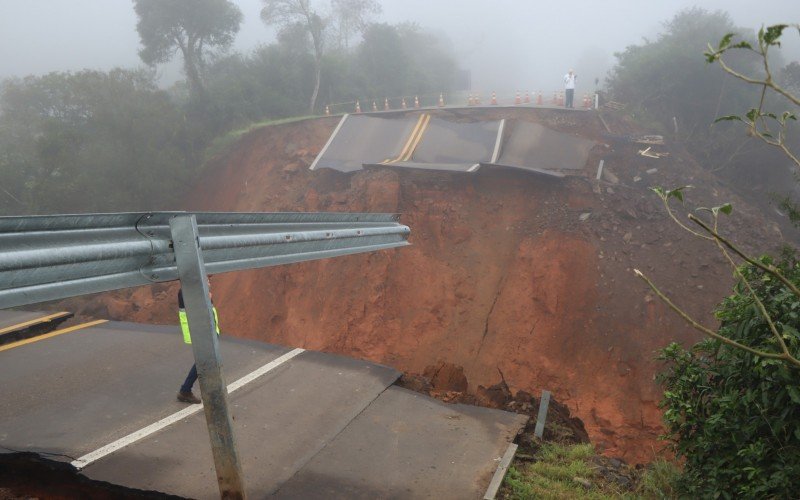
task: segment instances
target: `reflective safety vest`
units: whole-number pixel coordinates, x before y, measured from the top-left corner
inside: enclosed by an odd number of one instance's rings
[[[179,308],[179,319],[184,341],[187,344],[191,344],[191,339],[187,316],[184,308]],[[214,317],[214,323],[215,329],[218,335],[220,334],[218,323],[218,314],[216,308],[212,305],[212,309]]]

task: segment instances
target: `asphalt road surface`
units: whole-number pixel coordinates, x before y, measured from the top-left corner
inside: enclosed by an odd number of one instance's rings
[[[223,335],[220,344],[237,442],[247,491],[251,497],[318,498],[390,497],[395,498],[481,498],[502,455],[527,418],[491,409],[445,404],[392,385],[400,373],[388,367],[339,356],[231,338]],[[1,452],[30,451],[73,464],[90,478],[135,488],[159,491],[192,498],[219,498],[202,406],[177,403],[174,395],[193,361],[190,347],[183,344],[177,327],[107,322],[86,327],[80,325],[9,345],[0,352],[0,448]]]

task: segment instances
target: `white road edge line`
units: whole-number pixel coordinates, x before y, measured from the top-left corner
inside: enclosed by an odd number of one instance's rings
[[[323,156],[331,144],[346,120],[350,115],[346,113],[339,122],[337,126],[322,149],[318,154],[310,166],[308,170],[315,170],[318,162]]]
[[[72,466],[79,470],[100,459],[114,452],[138,441],[170,425],[199,412],[204,406],[200,404],[192,405],[117,440],[110,443],[71,462]],[[296,348],[228,385],[229,394],[249,383],[305,351],[301,348]]]
[[[490,163],[495,163],[499,160],[499,156],[503,137],[506,120],[502,119],[499,126],[497,135],[495,145],[491,159]]]

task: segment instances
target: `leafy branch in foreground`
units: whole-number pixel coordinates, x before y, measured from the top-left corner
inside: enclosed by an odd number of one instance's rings
[[[686,230],[706,240],[713,241],[733,269],[737,280],[733,293],[717,306],[714,314],[721,323],[716,330],[706,327],[677,305],[640,271],[634,271],[671,309],[707,338],[686,349],[674,342],[660,351],[659,359],[668,363],[666,371],[656,377],[665,389],[660,403],[667,432],[662,438],[669,439],[676,454],[683,462],[683,470],[675,482],[677,497],[686,498],[793,498],[800,487],[800,358],[800,292],[795,284],[800,282],[800,266],[793,251],[786,251],[778,263],[768,257],[752,258],[719,232],[719,216],[732,214],[730,204],[696,210],[711,216],[702,218],[688,213],[689,224],[683,223],[670,203],[673,198],[683,202],[685,187],[675,190],[652,188],[660,197],[672,219]]]
[[[773,74],[769,59],[769,49],[781,47],[781,37],[786,29],[796,29],[800,34],[800,24],[778,24],[759,29],[755,46],[748,41],[737,39],[735,33],[728,33],[720,41],[716,48],[709,44],[705,56],[708,63],[718,63],[725,72],[737,79],[761,87],[761,95],[758,106],[749,110],[744,116],[730,115],[718,118],[715,122],[726,121],[739,121],[747,125],[749,134],[772,146],[779,147],[800,169],[800,158],[791,151],[787,145],[787,126],[790,121],[797,121],[796,115],[791,111],[785,111],[780,114],[764,111],[768,91],[772,91],[796,106],[800,106],[800,96],[795,95],[788,89],[778,83]],[[731,50],[743,50],[753,52],[761,59],[764,73],[761,77],[744,74],[731,67],[723,57]]]
[[[718,232],[719,214],[731,215],[733,206],[726,204],[711,208],[699,208],[698,211],[708,212],[712,218],[712,224],[709,225],[693,214],[688,215],[689,220],[698,225],[707,235],[692,229],[678,219],[669,203],[672,198],[684,202],[683,191],[691,186],[685,186],[672,190],[656,187],[652,189],[661,199],[670,217],[683,229],[698,237],[715,242],[719,250],[731,266],[743,289],[751,298],[759,313],[766,323],[777,347],[780,352],[771,352],[755,348],[724,336],[698,322],[666,296],[653,282],[638,269],[633,269],[636,276],[643,280],[663,302],[696,330],[727,345],[767,359],[781,360],[800,369],[800,358],[791,351],[784,338],[786,327],[782,326],[784,332],[781,332],[759,296],[745,275],[746,271],[736,263],[731,253],[741,258],[748,264],[758,269],[763,273],[779,281],[800,301],[800,289],[793,283],[775,266],[768,262],[764,263],[747,255],[739,248]]]

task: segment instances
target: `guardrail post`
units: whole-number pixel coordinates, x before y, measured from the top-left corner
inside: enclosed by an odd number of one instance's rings
[[[182,288],[186,313],[192,337],[192,347],[195,359],[201,393],[221,498],[228,499],[245,499],[245,490],[232,423],[227,404],[227,390],[222,370],[222,365],[208,288],[204,260],[199,247],[199,235],[195,215],[178,215],[169,221],[178,273]]]
[[[543,436],[549,404],[551,394],[548,390],[543,390],[541,398],[534,432],[535,436],[541,439]]]

